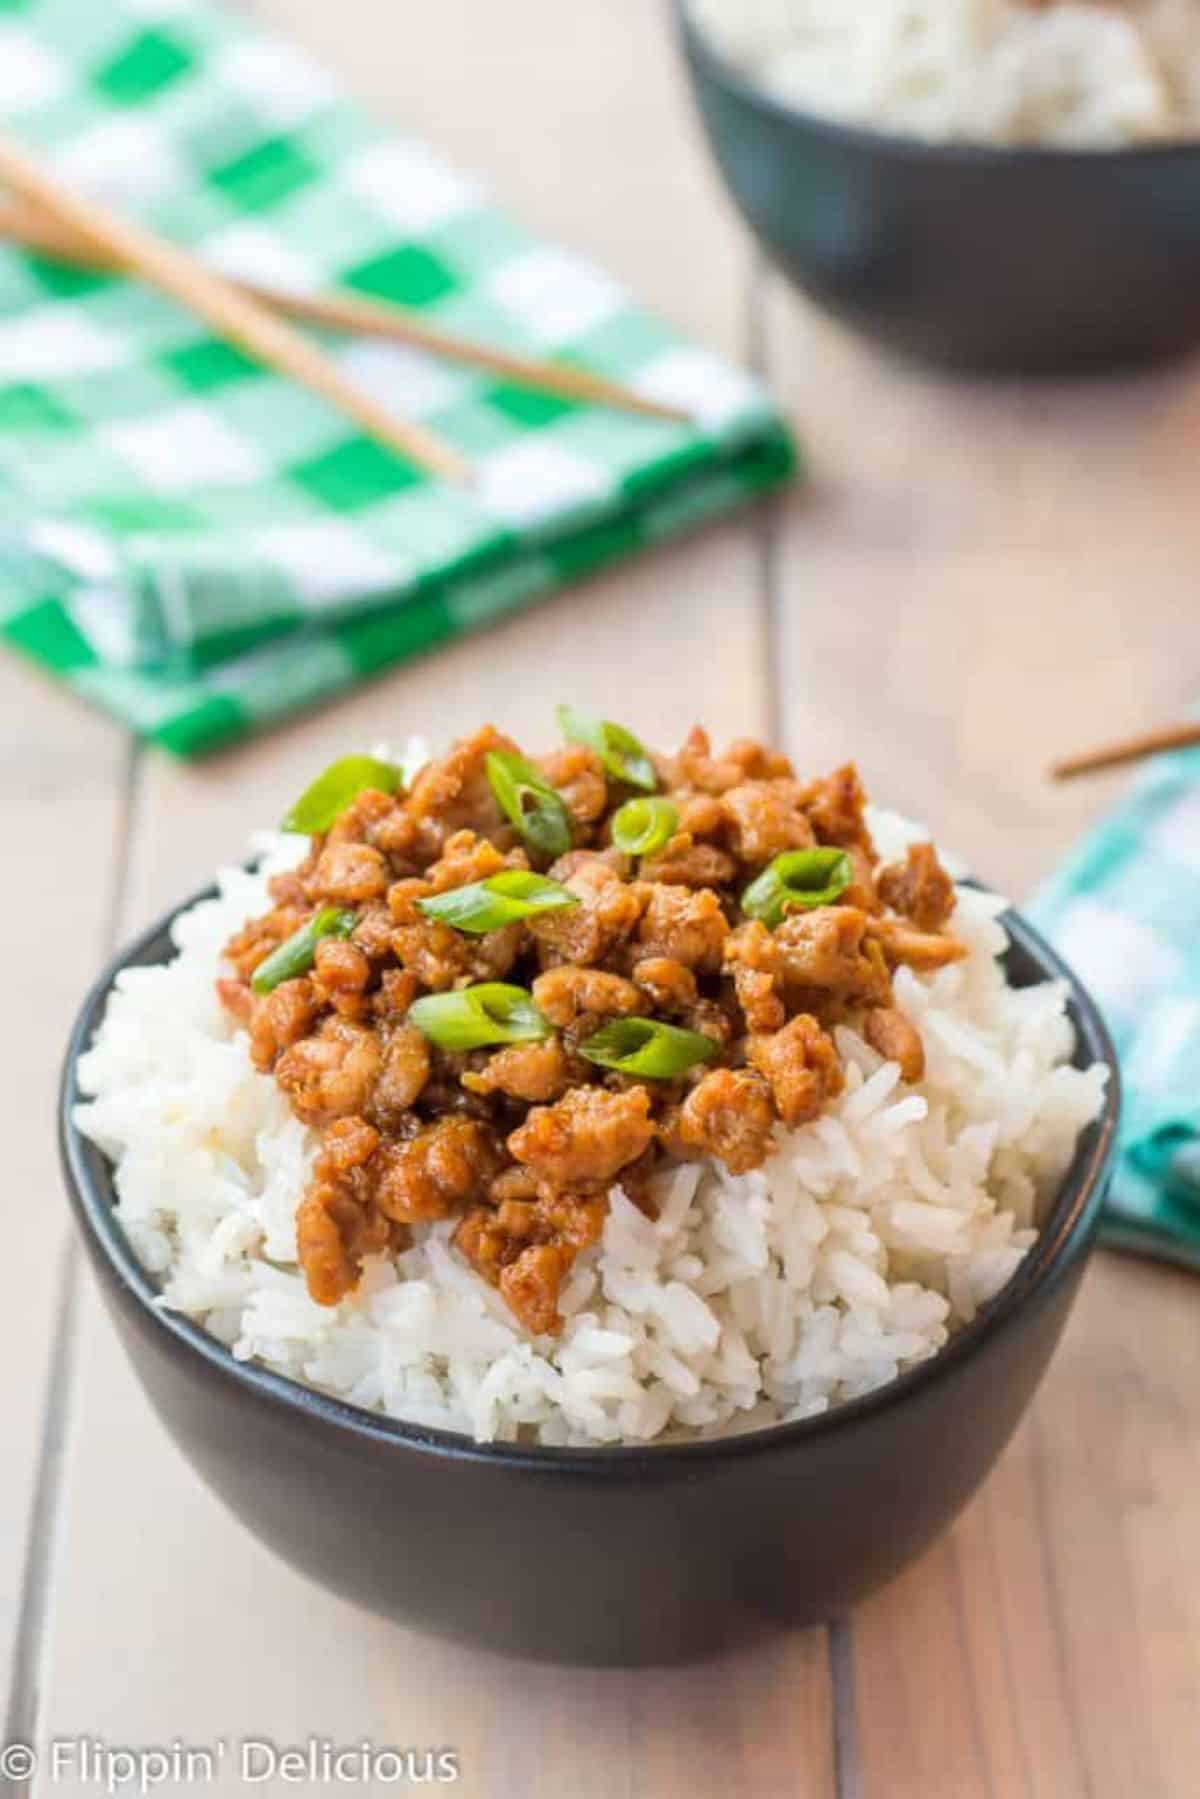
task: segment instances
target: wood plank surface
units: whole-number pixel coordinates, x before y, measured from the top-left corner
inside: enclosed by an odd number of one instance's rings
[[[570,1771],[571,1791],[604,1799],[636,1791],[725,1792],[731,1765],[753,1771],[753,1791],[792,1791],[819,1799],[833,1791],[831,1704],[823,1631],[807,1632],[687,1673],[588,1674],[529,1667],[446,1647],[364,1617],[306,1584],[248,1539],[201,1488],[154,1423],[93,1303],[85,1326],[47,1665],[44,1723],[48,1737],[101,1728],[108,1739],[152,1743],[185,1721],[190,1739],[303,1741],[313,1727],[337,1740],[455,1744],[464,1759],[463,1791],[486,1798],[557,1793]],[[594,705],[620,688],[627,717],[653,719],[670,736],[700,711],[730,734],[760,716],[760,655],[751,526],[743,523],[662,556],[385,681],[309,722],[199,770],[148,757],[135,805],[129,921],[139,923],[204,878],[216,859],[234,854],[252,823],[272,815],[334,750],[394,732],[397,721],[440,738],[484,716],[548,737],[552,702],[565,692]],[[677,595],[686,589],[694,643],[719,646],[710,674],[663,694],[655,672],[674,640]],[[235,1657],[222,1651],[223,1621],[249,1614]],[[137,1480],[107,1482],[115,1447]],[[239,1791],[231,1767],[217,1791]],[[314,1665],[313,1643],[337,1645]],[[86,1791],[68,1779],[55,1792]]]
[[[787,503],[778,561],[779,656],[787,741],[805,761],[857,755],[870,788],[929,825],[982,875],[1020,899],[1045,875],[1074,836],[1121,792],[1119,774],[1055,787],[1045,780],[1046,767],[1062,752],[1183,715],[1195,703],[1200,664],[1200,611],[1194,596],[1200,517],[1194,498],[1193,448],[1200,423],[1200,375],[1175,372],[1106,381],[1037,384],[956,381],[889,361],[825,320],[774,281],[767,310],[770,377],[805,437],[811,481]]]
[[[1200,379],[1187,371],[1064,385],[954,382],[887,362],[774,284],[768,312],[768,373],[806,432],[814,482],[784,508],[778,553],[777,630],[785,738],[805,763],[857,754],[872,792],[924,821],[991,882],[1022,898],[1121,789],[1120,776],[1051,787],[1044,769],[1062,751],[1181,716],[1195,703],[1200,664],[1200,614],[1193,592],[1200,537],[1193,468]],[[1200,1467],[1200,1306],[1194,1277],[1103,1254],[1089,1274],[1065,1342],[1024,1427],[964,1519],[917,1566],[859,1610],[850,1627],[863,1794],[1121,1799],[1190,1793],[1200,1740],[1200,1516],[1195,1505]]]
[[[7,1478],[0,1497],[0,1678],[7,1672],[51,1341],[61,1213],[46,1124],[56,1052],[80,984],[99,958],[119,865],[127,864],[124,934],[202,882],[334,752],[419,732],[438,742],[485,716],[536,740],[563,697],[626,716],[664,740],[701,715],[720,733],[760,729],[771,714],[806,767],[856,754],[878,796],[925,820],[988,878],[1023,896],[1121,786],[1113,778],[1054,790],[1041,777],[1053,755],[1171,717],[1193,704],[1200,662],[1194,445],[1200,435],[1200,380],[1187,371],[1064,386],[954,382],[884,361],[769,282],[755,332],[747,315],[749,253],[695,137],[661,13],[637,0],[569,10],[551,0],[475,1],[345,0],[335,9],[261,0],[265,17],[313,48],[384,112],[437,142],[546,232],[591,254],[694,334],[735,355],[765,345],[770,375],[806,441],[813,478],[766,518],[749,513],[404,670],[265,740],[192,770],[148,754],[131,789],[119,736],[23,671],[0,663],[1,795],[22,853],[9,930],[35,929],[45,957],[13,972],[32,1050],[5,1067],[20,1191],[47,1195],[46,1233],[17,1242],[20,1297],[3,1398]],[[529,1667],[453,1648],[362,1616],[290,1573],[224,1515],[153,1422],[90,1291],[81,1310],[64,1478],[45,1634],[22,1639],[26,1696],[40,1700],[39,1734],[232,1745],[209,1792],[242,1793],[233,1745],[243,1736],[456,1746],[471,1799],[703,1799],[708,1793],[858,1799],[1189,1799],[1200,1759],[1200,1404],[1200,1306],[1193,1278],[1106,1255],[1095,1261],[1059,1357],[1016,1440],[955,1528],[911,1570],[837,1629],[832,1673],[826,1632],[805,1632],[690,1671],[584,1673]],[[89,878],[73,891],[59,877],[63,837],[81,846]],[[71,1779],[37,1784],[38,1797],[96,1790]]]
[[[67,1032],[84,990],[107,953],[107,933],[121,857],[123,782],[129,752],[119,731],[81,709],[36,672],[7,657],[0,659],[0,814],[4,818],[6,879],[0,885],[0,939],[5,945],[5,1001],[11,1023],[2,1054],[7,1225],[4,1244],[5,1305],[0,1312],[0,1416],[3,1420],[3,1478],[0,1482],[0,1695],[9,1693],[43,1430],[48,1377],[61,1325],[59,1299],[63,1283],[66,1212],[57,1165],[53,1119],[59,1066]],[[63,879],[62,844],[71,843],[74,874]],[[31,1671],[19,1669],[21,1685]]]
[[[292,1743],[314,1732],[341,1740],[456,1745],[463,1758],[462,1792],[490,1799],[571,1793],[594,1799],[679,1790],[718,1795],[743,1774],[745,1789],[824,1799],[834,1791],[832,1704],[825,1631],[807,1632],[689,1672],[579,1673],[528,1667],[438,1644],[357,1614],[273,1561],[202,1490],[150,1416],[94,1302],[88,1303],[45,1665],[44,1730],[50,1737],[94,1728],[110,1740],[153,1742],[184,1728],[194,1742],[261,1736]],[[767,693],[758,514],[748,513],[389,677],[264,741],[194,770],[148,755],[133,805],[127,930],[202,883],[334,753],[418,733],[437,743],[487,717],[534,742],[553,737],[552,705],[563,698],[634,719],[650,735],[668,741],[701,715],[726,734],[765,726]],[[357,85],[471,165],[492,168],[499,191],[536,222],[605,260],[688,328],[736,354],[744,341],[747,259],[712,197],[710,177],[675,123],[675,73],[656,22],[626,7],[571,17],[538,0],[491,19],[464,0],[420,16],[421,64],[388,69],[368,47],[406,42],[401,10],[355,0],[335,21],[276,6],[275,15],[347,69]],[[651,162],[671,189],[689,259],[649,228],[644,173]],[[137,1479],[107,1482],[115,1444]],[[218,1770],[218,1793],[242,1791],[232,1761]],[[223,1619],[240,1619],[235,1656],[222,1643]],[[450,76],[471,86],[447,104]],[[701,262],[713,276],[697,284],[691,272]],[[55,1794],[87,1790],[67,1779]],[[596,102],[601,73],[609,104]]]
[[[381,115],[431,142],[549,239],[589,255],[633,290],[641,304],[656,308],[706,343],[734,351],[741,347],[746,244],[720,196],[713,165],[698,151],[690,104],[663,8],[638,0],[567,6],[560,0],[518,0],[502,6],[474,0],[442,0],[432,9],[411,0],[347,0],[337,7],[308,5],[304,0],[249,0],[250,11],[313,51]]]

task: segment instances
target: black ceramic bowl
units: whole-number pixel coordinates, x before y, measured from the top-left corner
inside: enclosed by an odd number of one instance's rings
[[[536,1658],[622,1664],[697,1657],[762,1629],[826,1619],[889,1579],[950,1523],[1003,1448],[1042,1376],[1073,1302],[1109,1178],[1119,1101],[1113,1047],[1088,995],[1028,925],[1010,915],[1009,977],[1022,986],[1051,976],[1069,981],[1079,1066],[1105,1062],[1111,1082],[1104,1114],[1085,1134],[1035,1245],[1010,1284],[943,1352],[884,1388],[822,1417],[738,1437],[662,1447],[577,1450],[477,1446],[466,1437],[393,1422],[329,1398],[256,1365],[242,1364],[196,1324],[155,1305],[156,1290],[114,1220],[111,1170],[72,1124],[78,1058],[93,1037],[117,970],[170,958],[169,918],[152,928],[102,975],[84,1005],[68,1050],[61,1098],[61,1140],[66,1179],[86,1248],[117,1330],[154,1409],[203,1479],[257,1537],[297,1567],[365,1607],[451,1637]]]
[[[766,251],[801,290],[844,322],[904,354],[959,369],[1020,373],[1067,372],[1141,364],[1200,344],[1200,142],[1096,151],[931,144],[822,119],[770,96],[732,65],[691,21],[685,0],[673,0],[684,55],[707,136],[731,194]]]

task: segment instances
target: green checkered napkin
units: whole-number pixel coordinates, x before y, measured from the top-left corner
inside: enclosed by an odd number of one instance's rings
[[[1159,759],[1139,781],[1126,802],[1094,831],[1036,898],[1030,912],[1080,974],[1104,1011],[1121,1060],[1125,1100],[1121,1158],[1104,1225],[1108,1241],[1200,1269],[1200,755],[1188,754]]]
[[[786,477],[793,459],[786,431],[753,381],[646,314],[606,274],[521,230],[423,144],[382,134],[307,57],[212,6],[185,0],[0,0],[0,116],[60,173],[237,275],[307,291],[342,285],[421,309],[430,320],[503,347],[574,361],[690,409],[698,424],[680,426],[567,404],[372,340],[327,339],[337,363],[384,402],[432,427],[474,461],[479,479],[468,489],[437,483],[362,436],[306,390],[266,373],[148,288],[0,248],[0,632],[136,730],[185,755],[209,750],[740,500]]]

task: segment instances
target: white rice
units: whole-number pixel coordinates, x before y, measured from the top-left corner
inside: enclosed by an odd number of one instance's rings
[[[562,1298],[567,1323],[559,1339],[531,1338],[450,1245],[451,1222],[420,1228],[406,1253],[369,1264],[358,1293],[332,1310],[311,1303],[296,1264],[294,1217],[315,1145],[269,1077],[256,1072],[213,992],[220,947],[246,918],[266,910],[265,876],[297,860],[296,839],[268,840],[259,873],[223,872],[219,896],[178,917],[172,963],[122,972],[94,1046],[81,1062],[79,1124],[115,1164],[119,1219],[143,1265],[163,1283],[162,1303],[204,1323],[236,1355],[390,1416],[497,1440],[607,1444],[739,1430],[810,1416],[878,1387],[927,1357],[1007,1283],[1035,1238],[1039,1209],[1065,1173],[1079,1132],[1102,1107],[1104,1069],[1072,1070],[1073,1033],[1058,983],[1013,991],[995,961],[1006,945],[998,899],[963,888],[952,926],[971,946],[969,958],[928,978],[899,971],[896,998],[922,1029],[929,1064],[922,1083],[910,1087],[850,1029],[837,1032],[848,1075],[845,1094],[815,1123],[786,1134],[765,1168],[736,1178],[714,1164],[678,1166],[661,1177],[659,1217],[652,1223],[615,1186],[602,1242],[578,1259]],[[894,855],[919,833],[878,812],[870,821],[884,855]]]
[[[691,0],[696,20],[721,50],[779,98],[811,111],[930,139],[1102,148],[1200,133],[1200,9],[1194,0],[1064,0],[1040,5],[1028,0]]]

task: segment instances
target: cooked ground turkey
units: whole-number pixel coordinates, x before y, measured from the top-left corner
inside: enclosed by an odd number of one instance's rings
[[[531,854],[499,809],[485,772],[488,751],[516,752],[516,745],[488,725],[421,770],[407,792],[361,791],[298,868],[272,881],[273,911],[247,925],[227,946],[218,992],[247,1032],[255,1066],[274,1074],[297,1116],[321,1134],[321,1149],[297,1216],[300,1260],[314,1300],[332,1306],[356,1288],[366,1256],[401,1249],[410,1224],[457,1217],[456,1248],[535,1334],[559,1329],[558,1296],[576,1255],[599,1238],[613,1182],[646,1207],[652,1175],[672,1158],[716,1157],[736,1174],[760,1166],[778,1130],[814,1120],[844,1085],[832,1027],[849,1021],[911,1081],[921,1078],[925,1057],[918,1030],[894,1003],[891,976],[898,963],[932,971],[965,953],[947,929],[955,891],[930,844],[913,846],[902,863],[880,867],[865,820],[863,787],[852,764],[822,779],[801,781],[785,757],[745,739],[717,754],[698,726],[676,754],[654,757],[661,792],[679,813],[675,835],[640,865],[611,846],[610,819],[632,790],[611,777],[593,750],[574,744],[533,760],[564,801],[574,842],[553,864]],[[434,1046],[407,1017],[416,998],[498,979],[527,988],[551,1029],[543,1040],[453,1055]],[[417,902],[510,869],[534,869],[564,883],[579,904],[473,936],[423,914]],[[672,1080],[632,1079],[586,1060],[579,1047],[611,1019],[655,1018],[711,1038],[715,1053]],[[774,929],[742,913],[741,894],[777,855],[831,845],[850,856],[854,879],[833,903],[787,914]],[[258,996],[249,985],[257,967],[321,907],[351,907],[357,918],[348,937],[323,939],[310,971]]]

